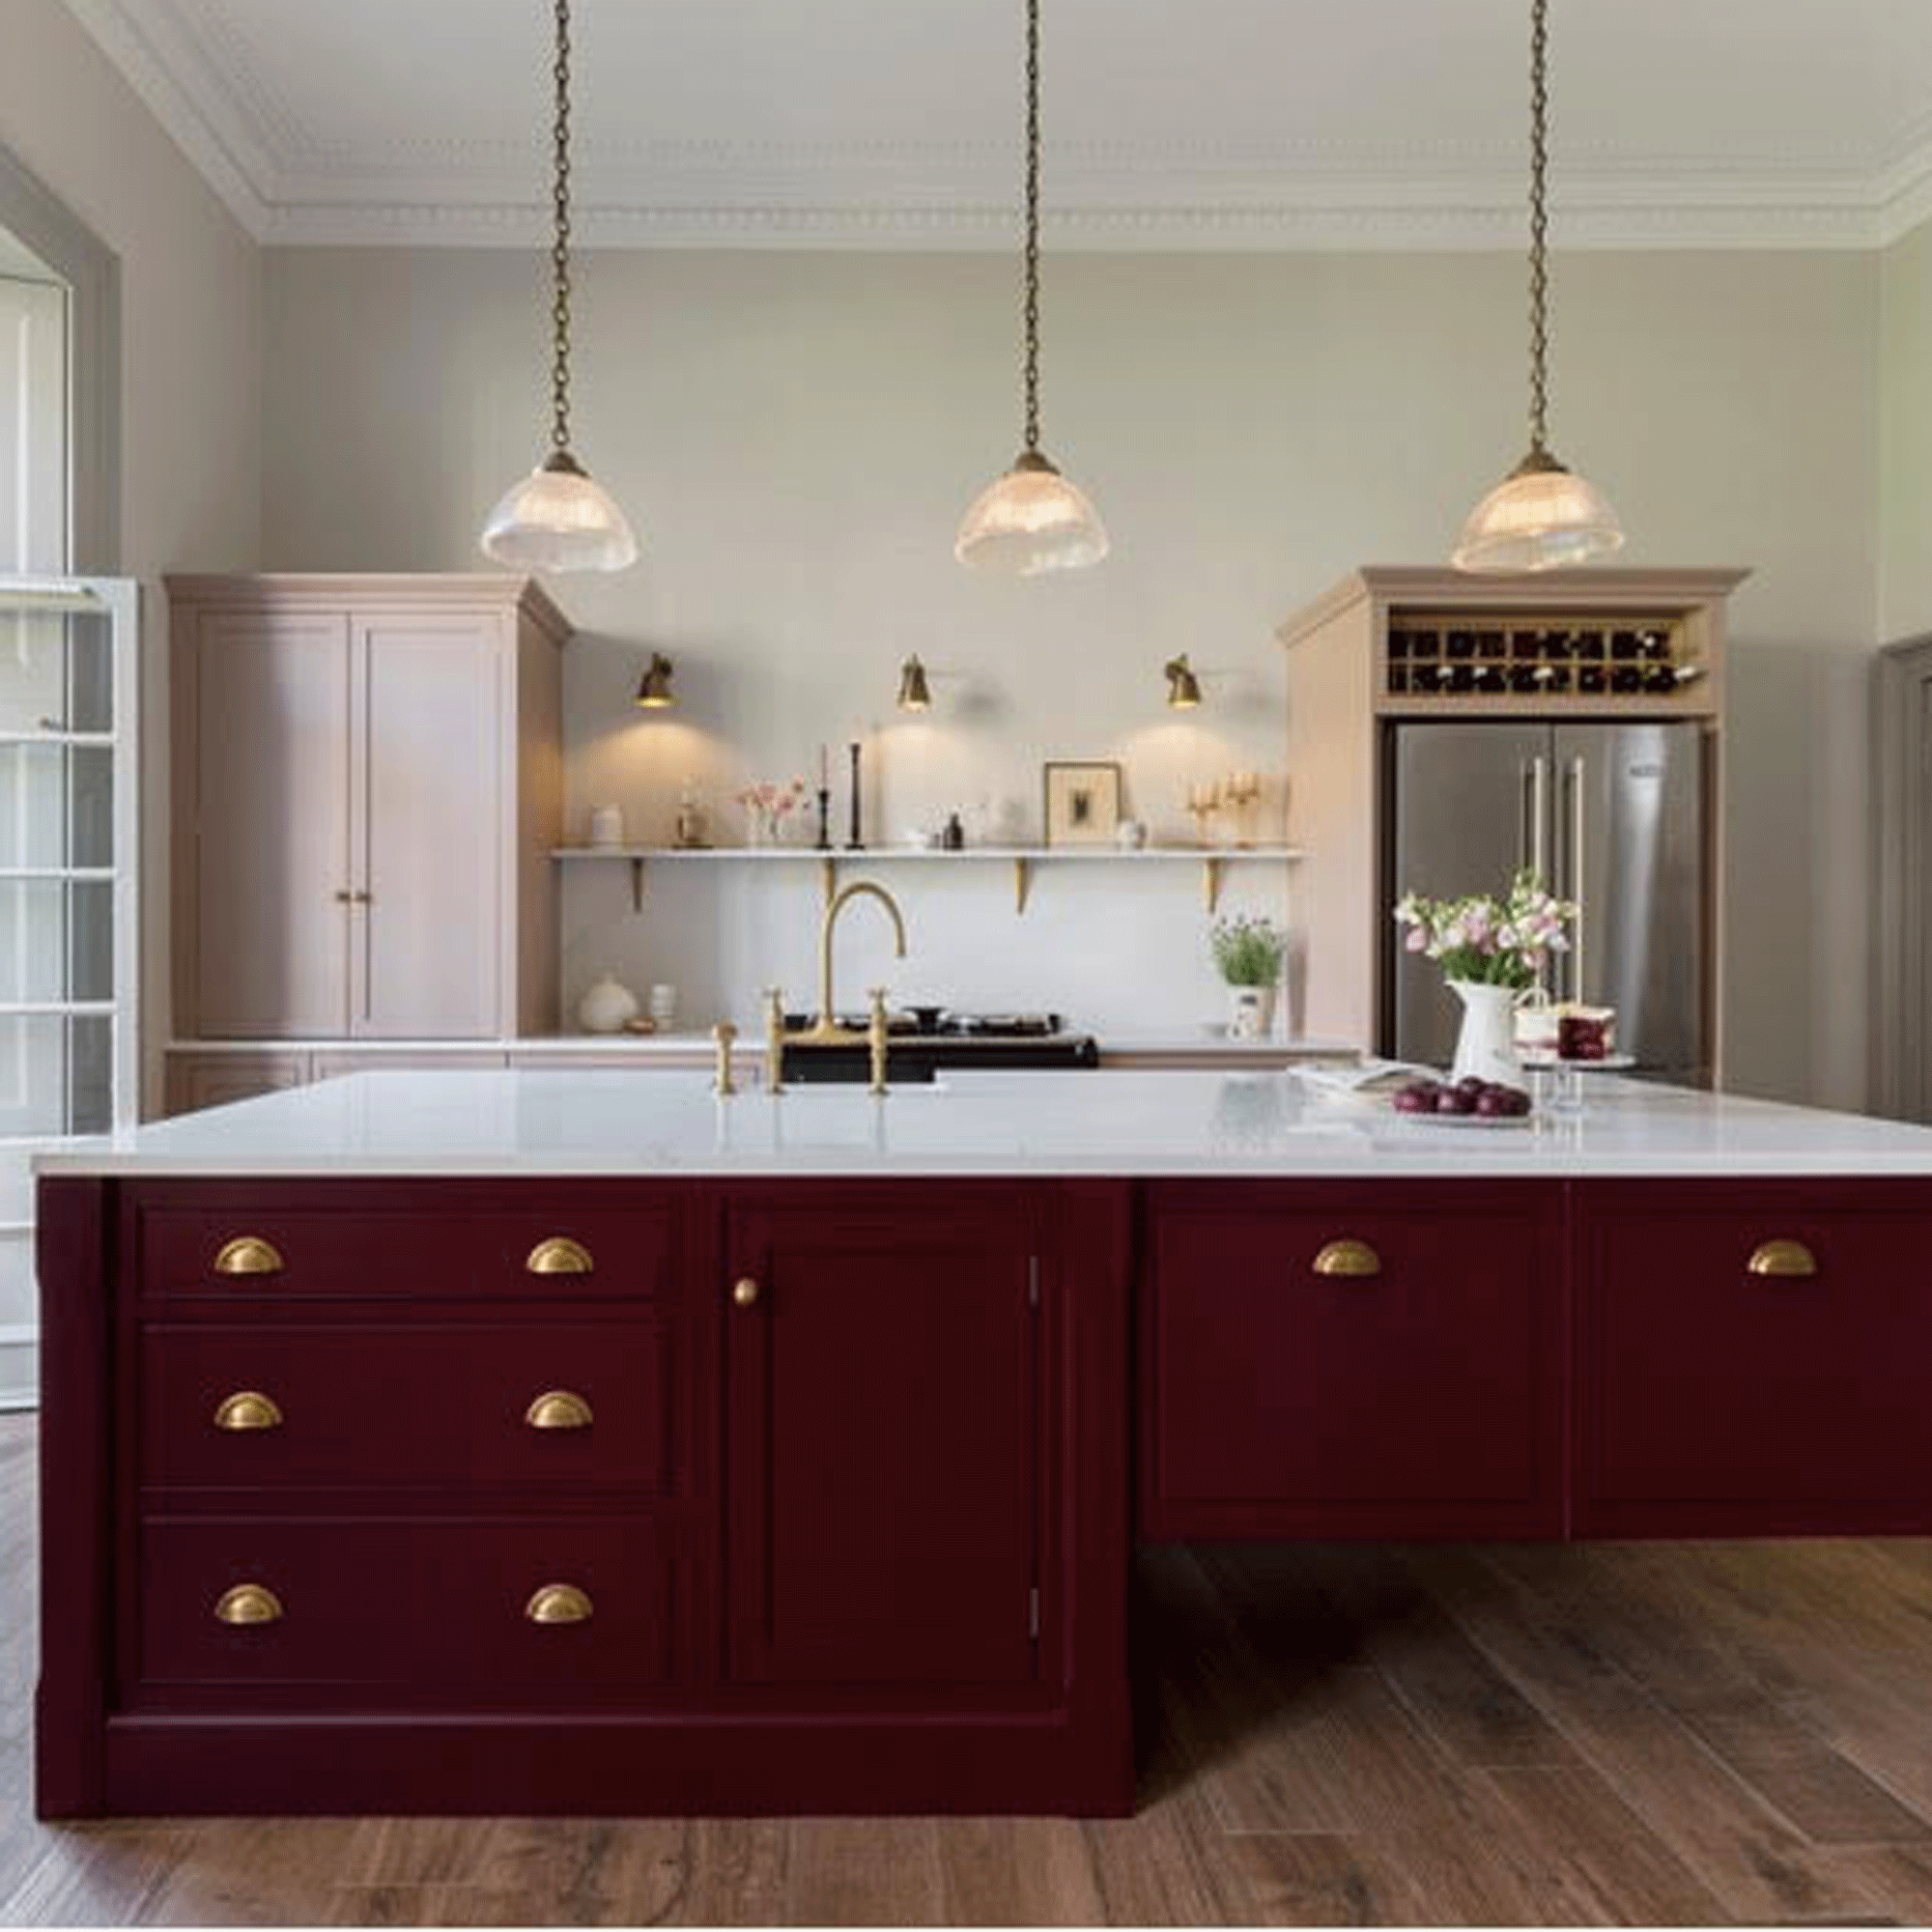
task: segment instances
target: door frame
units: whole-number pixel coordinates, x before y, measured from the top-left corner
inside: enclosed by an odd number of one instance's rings
[[[65,568],[73,575],[112,575],[121,568],[121,269],[118,255],[49,188],[4,147],[0,145],[0,222],[47,266],[68,292],[69,554]]]
[[[1924,708],[1932,690],[1932,634],[1920,634],[1881,648],[1874,663],[1872,727],[1876,795],[1873,823],[1874,933],[1871,991],[1875,1022],[1871,1034],[1870,1091],[1875,1111],[1900,1119],[1925,1120],[1932,1100],[1925,1077],[1926,1015],[1913,989],[1925,986],[1927,897],[1922,874],[1931,852],[1917,806],[1932,783]]]

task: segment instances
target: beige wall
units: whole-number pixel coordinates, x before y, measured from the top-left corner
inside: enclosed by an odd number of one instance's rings
[[[262,254],[59,0],[7,0],[0,71],[0,141],[120,257],[122,317],[122,569],[148,581],[144,818],[148,829],[144,972],[151,1070],[156,1068],[167,1009],[164,843],[167,751],[159,572],[253,567],[260,534]]]
[[[1929,221],[1886,250],[1882,263],[1879,379],[1883,407],[1882,435],[1880,640],[1890,641],[1932,630],[1932,225]]]
[[[1141,812],[1174,831],[1184,779],[1236,762],[1279,770],[1282,667],[1272,626],[1352,563],[1439,557],[1472,497],[1520,453],[1522,298],[1520,265],[1504,256],[1065,257],[1048,265],[1046,441],[1102,505],[1117,555],[1087,578],[1011,586],[962,573],[949,554],[959,508],[1014,448],[1013,270],[1000,257],[610,252],[582,263],[578,328],[580,452],[635,514],[646,554],[633,574],[560,587],[587,630],[569,668],[573,826],[593,801],[617,798],[657,837],[687,771],[709,784],[799,768],[819,740],[880,722],[887,828],[981,795],[1032,812],[1042,756],[1122,756]],[[1737,1084],[1765,1093],[1855,1104],[1864,1092],[1864,675],[1875,633],[1878,262],[1853,254],[1565,256],[1556,275],[1556,443],[1612,494],[1633,532],[1631,561],[1753,565],[1736,611],[1730,773],[1732,964],[1726,993]],[[465,567],[489,501],[534,455],[544,358],[537,261],[515,252],[270,251],[264,560],[277,567]],[[1193,882],[1045,881],[1017,925],[1002,881],[906,875],[918,984],[953,998],[1035,992],[1102,1025],[1191,1026],[1216,1013]],[[808,983],[810,898],[666,887],[646,921],[629,920],[619,880],[582,878],[566,906],[566,975],[676,979],[693,1003],[746,1012],[763,977]],[[685,706],[669,725],[630,712],[626,689],[650,644],[675,656]],[[914,647],[941,673],[932,722],[904,730],[889,710],[895,660]],[[1160,709],[1159,662],[1179,647],[1210,671],[1208,707],[1181,724]],[[855,929],[847,986],[887,963]],[[1236,895],[1269,903],[1271,881],[1252,878]]]

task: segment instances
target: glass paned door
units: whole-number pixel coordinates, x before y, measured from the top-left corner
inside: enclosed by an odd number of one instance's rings
[[[108,1133],[138,1116],[137,968],[136,593],[131,583],[105,580],[0,578],[0,1406],[33,1399],[34,1313],[30,1162],[34,1152],[61,1141]]]

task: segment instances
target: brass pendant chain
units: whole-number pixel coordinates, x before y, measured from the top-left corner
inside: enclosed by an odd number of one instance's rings
[[[569,255],[570,232],[570,0],[555,0],[555,52],[554,70],[555,99],[554,129],[554,234],[552,251],[554,293],[552,316],[554,335],[552,380],[553,427],[551,436],[555,455],[570,455],[569,414],[571,302]]]
[[[1039,0],[1027,0],[1025,223],[1024,270],[1024,453],[1036,457],[1039,452],[1039,158],[1040,137],[1039,103]]]
[[[1531,71],[1530,296],[1530,443],[1532,456],[1547,457],[1548,374],[1547,169],[1548,165],[1548,0],[1532,0]]]

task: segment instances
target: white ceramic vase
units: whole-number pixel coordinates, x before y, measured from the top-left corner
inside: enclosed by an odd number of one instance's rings
[[[611,1035],[621,1032],[627,1023],[638,1015],[639,1009],[636,996],[612,976],[605,975],[588,988],[580,1002],[578,1012],[579,1022],[587,1034]]]
[[[1278,989],[1272,984],[1264,986],[1230,985],[1229,990],[1230,1002],[1229,1037],[1236,1039],[1257,1039],[1268,1037],[1272,1033]]]
[[[1472,1076],[1492,1083],[1520,1086],[1523,1073],[1515,1047],[1514,1021],[1519,993],[1509,986],[1451,980],[1448,984],[1463,1004],[1463,1010],[1452,1071],[1455,1080]]]

